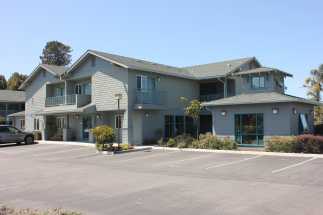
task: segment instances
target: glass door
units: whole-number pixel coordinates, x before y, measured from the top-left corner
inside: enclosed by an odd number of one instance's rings
[[[92,127],[92,123],[91,116],[83,116],[82,121],[83,127],[82,132],[83,140],[85,141],[89,141],[89,136],[90,130]]]

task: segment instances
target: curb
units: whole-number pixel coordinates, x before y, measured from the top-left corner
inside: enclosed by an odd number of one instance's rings
[[[40,144],[50,144],[65,145],[69,145],[82,146],[91,147],[95,147],[95,144],[93,143],[76,142],[60,141],[52,141],[36,140],[38,141],[34,141]]]
[[[153,149],[156,150],[175,151],[194,152],[206,152],[210,153],[229,154],[235,154],[254,155],[272,156],[289,157],[300,157],[313,158],[311,157],[318,158],[323,158],[323,154],[313,154],[293,153],[273,152],[253,151],[245,151],[225,150],[221,150],[207,149],[203,149],[183,148],[184,149],[177,148],[163,147],[157,146],[153,146]]]

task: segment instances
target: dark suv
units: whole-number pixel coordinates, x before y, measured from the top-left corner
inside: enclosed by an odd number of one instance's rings
[[[29,133],[21,131],[18,129],[12,126],[8,125],[0,125],[0,144],[11,143],[15,143],[19,144],[23,142],[26,144],[30,144],[34,143],[34,137],[32,133]]]

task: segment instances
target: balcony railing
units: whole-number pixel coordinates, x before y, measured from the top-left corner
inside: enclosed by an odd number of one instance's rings
[[[200,95],[200,101],[202,102],[215,100],[219,99],[224,98],[224,94],[222,93],[218,93],[216,94],[210,94],[204,95]]]
[[[60,96],[52,97],[47,97],[45,102],[45,106],[48,107],[58,106],[63,105],[77,105],[77,107],[82,106],[88,104],[91,100],[91,95],[73,94],[71,95]]]
[[[136,91],[136,99],[135,103],[138,104],[147,104],[156,105],[160,105],[164,104],[164,102],[166,94],[167,93],[159,91],[151,90],[140,90]]]

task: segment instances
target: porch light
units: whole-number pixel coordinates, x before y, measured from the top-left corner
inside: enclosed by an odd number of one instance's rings
[[[272,110],[273,114],[278,114],[279,112],[279,108],[273,108]]]
[[[226,110],[222,110],[221,113],[222,116],[226,116],[227,115],[227,111]]]
[[[138,105],[138,109],[142,109],[142,108],[141,104],[139,107]]]
[[[297,113],[297,112],[296,108],[293,108],[292,111],[295,116]]]

